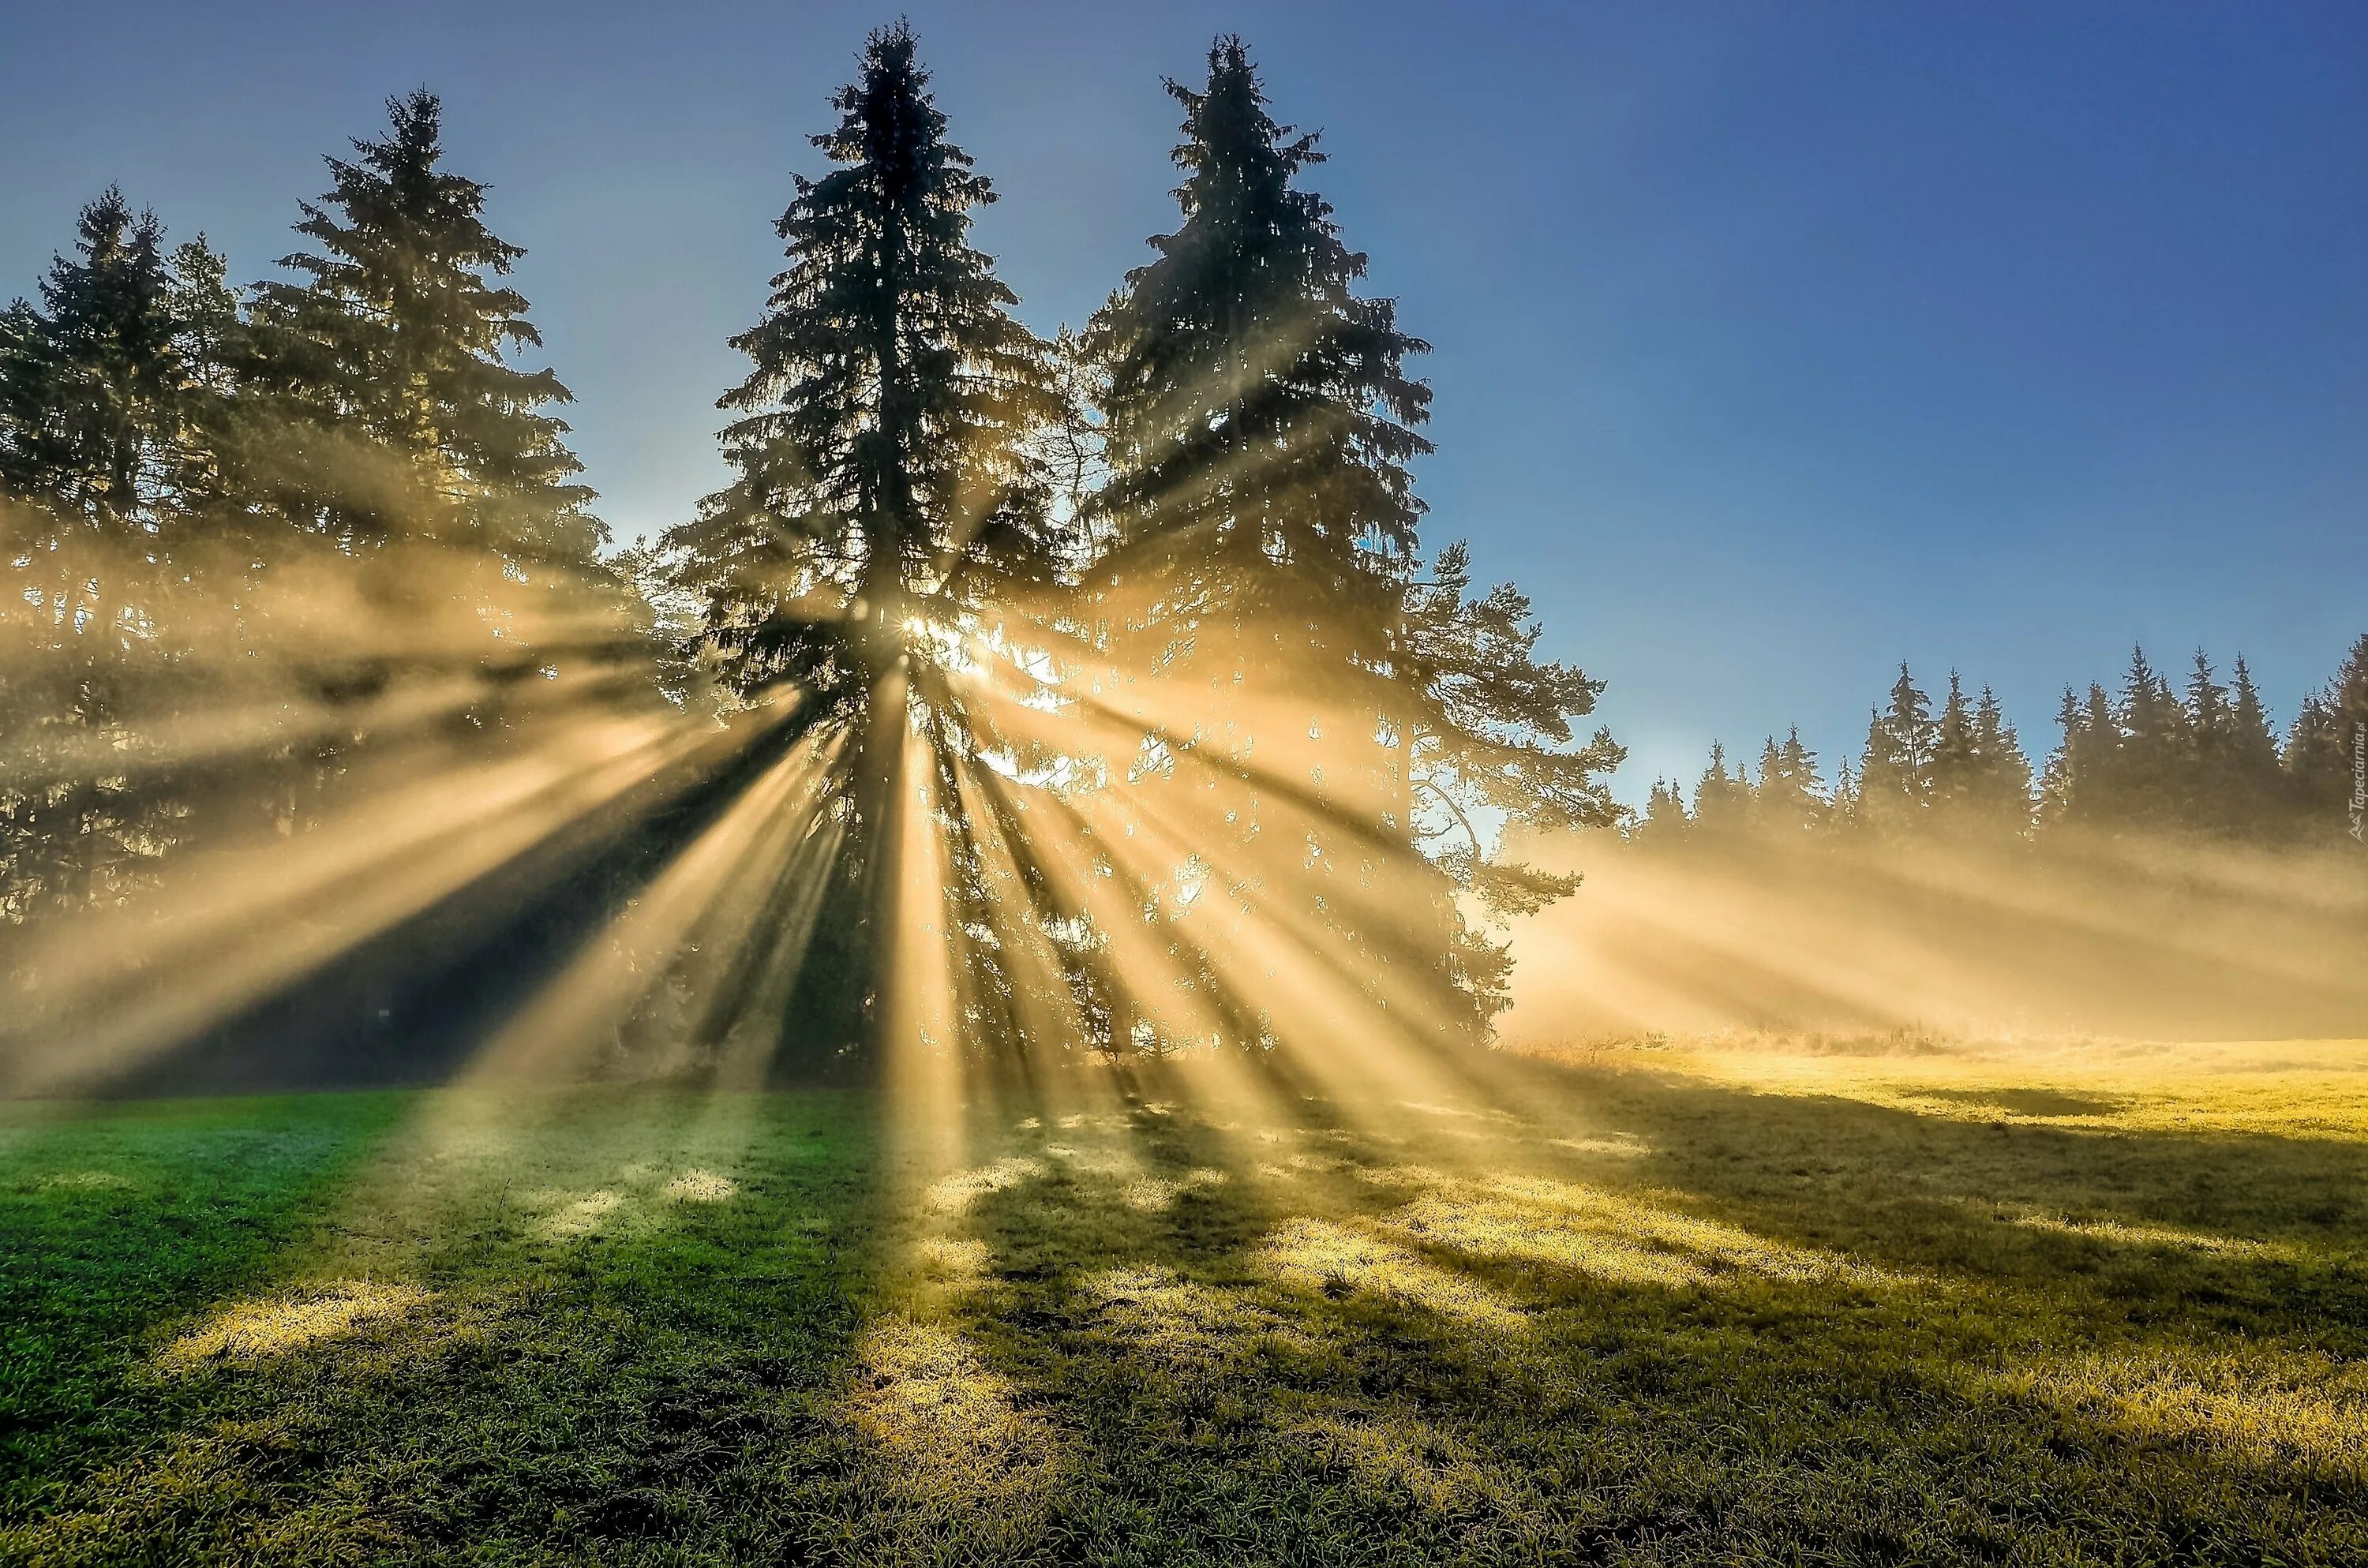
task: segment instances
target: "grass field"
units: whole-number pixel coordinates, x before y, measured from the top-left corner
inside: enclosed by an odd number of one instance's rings
[[[1004,1103],[940,1139],[908,1136],[857,1092],[728,1097],[614,1089],[532,1097],[456,1091],[0,1110],[0,1560],[14,1562],[1406,1562],[2333,1563],[2368,1558],[2368,1044],[1919,1050],[1909,1040],[1591,1050],[1561,1062],[1508,1062],[1454,1103],[1247,1109],[1200,1098],[1189,1075],[1085,1107]]]

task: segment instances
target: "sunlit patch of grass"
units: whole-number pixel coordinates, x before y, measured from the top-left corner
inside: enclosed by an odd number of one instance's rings
[[[1396,1301],[1467,1324],[1499,1332],[1521,1332],[1529,1326],[1527,1318],[1499,1293],[1477,1278],[1434,1264],[1372,1230],[1314,1218],[1297,1218],[1277,1228],[1261,1249],[1261,1262],[1274,1278],[1293,1288],[1340,1300],[1362,1294]]]
[[[1551,1146],[1575,1153],[1626,1159],[1644,1157],[1652,1152],[1649,1147],[1634,1140],[1606,1137],[1564,1137],[1544,1140]]]
[[[1048,1176],[1048,1168],[1040,1159],[1014,1155],[941,1178],[928,1187],[925,1196],[926,1207],[942,1215],[957,1215],[966,1210],[981,1198]]]
[[[546,1238],[558,1241],[575,1240],[598,1232],[626,1205],[623,1194],[606,1188],[581,1195],[537,1195],[529,1201],[552,1206],[539,1228]]]
[[[1163,1211],[1171,1208],[1183,1197],[1224,1186],[1230,1178],[1224,1171],[1204,1166],[1192,1169],[1175,1178],[1142,1177],[1129,1182],[1124,1192],[1125,1201],[1133,1208],[1148,1212]]]
[[[2078,1221],[2057,1216],[2026,1214],[2012,1221],[2022,1228],[2122,1245],[2180,1248],[2235,1256],[2292,1258],[2296,1250],[2262,1242],[2205,1233],[2169,1225],[2106,1220]]]
[[[227,1306],[196,1329],[174,1340],[157,1358],[160,1368],[180,1371],[222,1358],[254,1359],[285,1355],[416,1311],[434,1299],[433,1293],[407,1284],[382,1284],[359,1280],[340,1280],[303,1294],[281,1299],[243,1301]]]
[[[1052,1478],[1056,1459],[1054,1435],[1041,1416],[1018,1407],[1012,1383],[991,1369],[973,1345],[949,1326],[890,1314],[868,1327],[857,1344],[858,1382],[848,1404],[850,1420],[894,1460],[893,1483],[914,1494],[935,1501],[993,1501],[1007,1506],[1022,1494],[1040,1492]]]
[[[2040,1122],[2087,1131],[2268,1133],[2286,1137],[2368,1138],[2368,1102],[2359,1089],[2368,1078],[2368,1040],[2163,1042],[2118,1040],[1995,1040],[1949,1044],[1930,1040],[1907,1054],[1872,1044],[1864,1051],[1837,1051],[1819,1038],[1711,1038],[1655,1047],[1647,1059],[1656,1066],[1766,1093],[1837,1096],[1952,1119],[2010,1123]],[[1599,1046],[1594,1059],[1617,1061],[1622,1051]]]
[[[131,1189],[135,1184],[122,1175],[104,1170],[86,1169],[53,1173],[39,1178],[36,1185],[45,1190],[67,1192],[119,1192]]]
[[[1401,1489],[1421,1506],[1435,1510],[1468,1510],[1505,1490],[1496,1474],[1475,1459],[1470,1445],[1441,1429],[1417,1420],[1366,1415],[1325,1415],[1309,1419],[1293,1430],[1319,1455],[1353,1471],[1369,1486]]]
[[[701,1170],[687,1171],[668,1182],[663,1190],[666,1198],[681,1202],[710,1204],[728,1201],[737,1194],[737,1185],[730,1179]]]
[[[2038,1400],[2132,1437],[2200,1447],[2267,1465],[2284,1465],[2357,1486],[2368,1483],[2368,1368],[2327,1357],[2252,1347],[2242,1350],[2145,1348],[2052,1358],[2043,1366],[2016,1368],[1999,1376],[1998,1386],[2021,1398]]]

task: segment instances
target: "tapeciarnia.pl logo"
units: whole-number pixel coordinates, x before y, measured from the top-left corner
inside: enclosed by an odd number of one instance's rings
[[[2355,724],[2352,767],[2352,792],[2350,803],[2350,835],[2357,841],[2368,843],[2368,721]]]

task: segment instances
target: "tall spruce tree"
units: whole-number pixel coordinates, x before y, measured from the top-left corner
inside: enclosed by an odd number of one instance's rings
[[[1730,767],[1723,742],[1713,741],[1705,767],[1696,783],[1691,817],[1702,836],[1732,836],[1741,834],[1750,821],[1751,787],[1747,767]]]
[[[1931,799],[1938,730],[1927,695],[1916,685],[1907,665],[1903,661],[1887,706],[1871,714],[1868,738],[1860,762],[1858,821],[1862,827],[1884,836],[1909,835],[1922,830]]]
[[[973,211],[995,193],[946,133],[908,28],[900,23],[868,39],[859,79],[834,97],[840,124],[813,141],[837,167],[821,179],[796,178],[796,196],[777,226],[789,249],[761,322],[732,341],[755,362],[748,379],[720,401],[735,416],[722,438],[735,478],[664,540],[677,581],[703,602],[703,655],[726,688],[746,703],[793,689],[811,722],[843,726],[850,738],[830,807],[844,835],[818,949],[791,1004],[807,1051],[877,1045],[897,881],[891,819],[918,780],[905,775],[907,735],[921,733],[939,773],[962,766],[998,740],[991,714],[964,704],[949,668],[1020,602],[1053,581],[1069,553],[1032,436],[1063,411],[1043,346],[1009,313],[1017,300],[968,238]],[[986,895],[974,886],[950,891],[975,904]]]
[[[2244,657],[2239,653],[2233,665],[2229,708],[2229,732],[2226,755],[2227,816],[2233,827],[2243,834],[2256,838],[2282,835],[2289,827],[2285,786],[2277,740],[2267,710]]]
[[[312,245],[281,260],[296,278],[267,281],[255,289],[256,343],[248,377],[273,415],[253,484],[297,523],[364,559],[393,545],[421,546],[438,560],[406,551],[365,578],[395,619],[418,620],[452,607],[450,583],[461,582],[462,622],[435,629],[454,644],[450,662],[520,670],[545,665],[571,640],[584,603],[614,613],[613,589],[597,557],[606,537],[554,407],[571,397],[552,370],[518,369],[509,356],[541,345],[524,297],[504,281],[524,250],[495,236],[484,221],[486,186],[443,167],[440,100],[424,90],[390,101],[387,134],[354,142],[355,159],[328,158],[333,186],[295,227]]]
[[[1461,551],[1444,552],[1428,582],[1417,577],[1417,499],[1408,465],[1424,451],[1429,390],[1405,369],[1428,346],[1398,328],[1393,302],[1358,294],[1367,258],[1347,248],[1324,199],[1297,182],[1322,156],[1315,140],[1274,120],[1243,41],[1229,36],[1212,47],[1204,88],[1167,84],[1183,108],[1181,222],[1092,323],[1086,347],[1105,373],[1102,429],[1109,477],[1096,505],[1108,546],[1095,577],[1108,660],[1135,689],[1153,754],[1184,760],[1169,792],[1194,796],[1162,812],[1195,822],[1245,885],[1256,885],[1287,930],[1323,932],[1326,963],[1429,998],[1417,1011],[1474,1034],[1502,1002],[1504,955],[1465,927],[1452,895],[1460,884],[1502,908],[1530,907],[1570,885],[1497,860],[1475,833],[1429,829],[1483,805],[1520,824],[1608,823],[1614,811],[1595,775],[1619,756],[1608,736],[1575,743],[1568,721],[1590,710],[1597,687],[1576,670],[1536,660],[1527,603],[1508,588],[1474,597]]]
[[[2091,682],[2084,698],[2066,687],[2058,711],[2059,743],[2047,763],[2042,785],[2041,818],[2044,825],[2097,827],[2110,824],[2113,813],[2113,776],[2119,735],[2109,696],[2100,685]]]
[[[1663,777],[1656,777],[1649,793],[1646,808],[1633,830],[1636,842],[1662,848],[1686,841],[1692,824],[1681,789]]]
[[[2032,769],[2015,733],[1992,688],[1985,685],[1976,702],[1974,723],[1975,788],[1969,798],[1975,822],[1988,835],[2021,838],[2030,832],[2032,819]]]
[[[1938,826],[1948,832],[1963,832],[1975,812],[1974,802],[1980,793],[1982,762],[1978,753],[1974,706],[1965,693],[1959,671],[1950,670],[1946,694],[1932,729],[1933,743],[1930,766],[1929,802]]]
[[[2109,774],[2109,815],[2116,829],[2159,830],[2178,824],[2187,764],[2193,752],[2185,711],[2167,681],[2154,668],[2140,647],[2135,647],[2112,713],[2115,740]]]
[[[138,780],[150,743],[138,720],[154,714],[171,682],[172,647],[161,632],[171,596],[184,483],[190,465],[190,376],[180,357],[172,272],[159,224],[111,189],[81,211],[74,254],[54,258],[36,305],[17,301],[0,335],[0,520],[17,582],[0,611],[9,646],[0,653],[0,731],[12,762],[0,785],[0,913],[16,919],[39,910],[118,901],[171,835],[172,809]]]
[[[1292,909],[1269,912],[1288,928],[1325,933],[1326,961],[1349,973],[1388,968],[1390,935],[1345,916],[1349,891],[1370,883],[1377,862],[1411,856],[1416,815],[1411,768],[1370,737],[1407,727],[1386,687],[1419,514],[1407,463],[1429,446],[1415,429],[1427,417],[1429,392],[1403,365],[1428,347],[1397,328],[1392,304],[1355,294],[1367,262],[1343,244],[1327,202],[1295,181],[1322,158],[1315,141],[1275,121],[1242,40],[1225,37],[1212,48],[1205,88],[1165,84],[1184,109],[1178,230],[1151,240],[1159,259],[1134,270],[1089,327],[1086,346],[1106,372],[1102,415],[1108,478],[1096,505],[1109,545],[1097,574],[1108,657],[1140,701],[1152,755],[1173,754],[1183,766],[1137,782],[1184,798],[1160,811],[1200,823],[1236,885]],[[1401,904],[1440,977],[1452,963],[1444,889]],[[1259,1032],[1254,1007],[1236,1027]]]
[[[1764,835],[1788,842],[1799,842],[1826,825],[1828,812],[1816,753],[1804,744],[1795,725],[1781,744],[1770,736],[1763,748],[1758,782],[1753,791],[1752,811],[1755,824]]]

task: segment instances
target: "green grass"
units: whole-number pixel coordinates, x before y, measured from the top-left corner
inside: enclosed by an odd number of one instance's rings
[[[734,1098],[616,1089],[532,1098],[462,1091],[0,1111],[0,1561],[42,1563],[944,1562],[2368,1562],[2368,1061],[2352,1047],[2203,1058],[1877,1055],[1764,1050],[1607,1051],[1567,1064],[1514,1063],[1457,1103],[1350,1108],[1291,1096],[1291,1115],[1207,1104],[1188,1077],[1094,1105],[976,1108],[948,1142],[900,1133],[881,1099],[848,1091]]]

